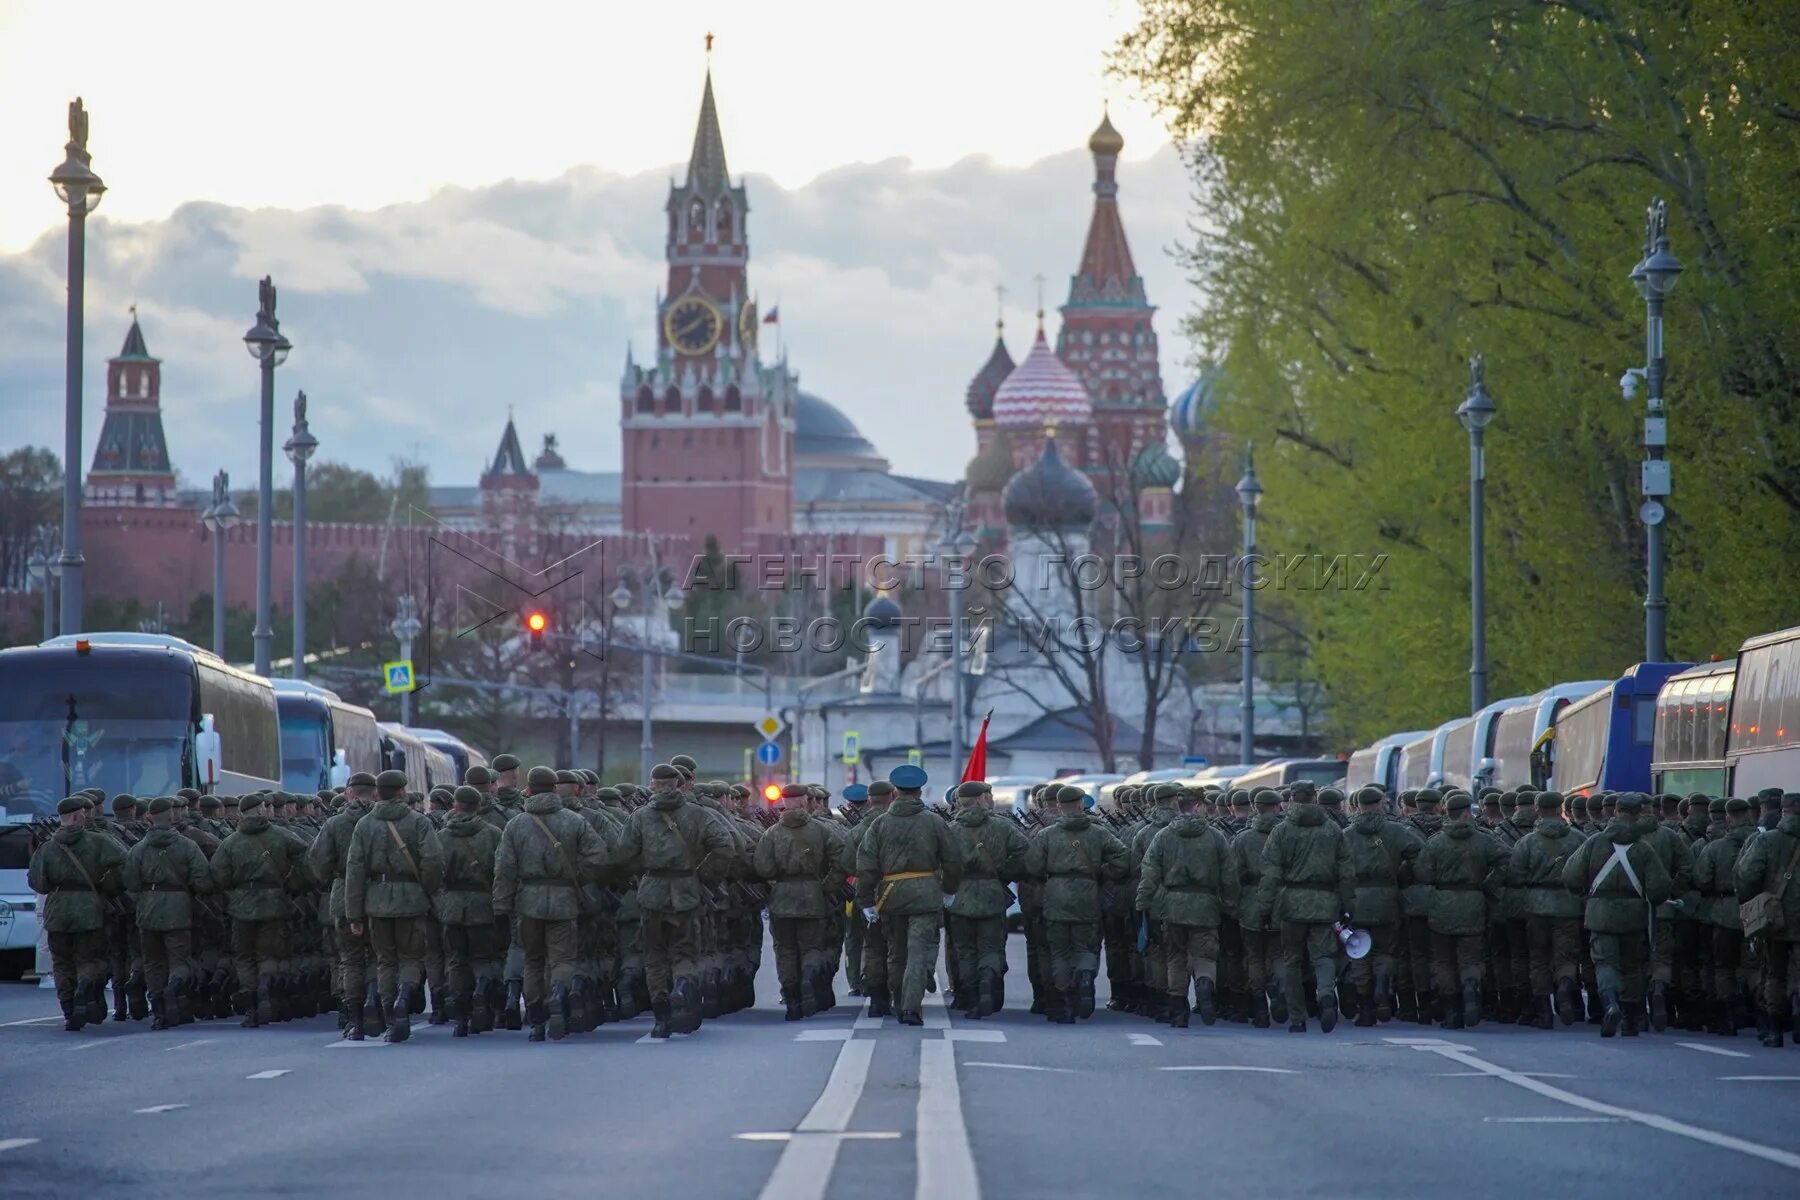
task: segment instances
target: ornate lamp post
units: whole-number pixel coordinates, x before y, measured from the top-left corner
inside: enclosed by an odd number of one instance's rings
[[[291,351],[291,344],[280,332],[276,314],[276,290],[269,276],[259,282],[259,308],[255,324],[243,337],[250,354],[261,364],[261,389],[259,436],[259,487],[256,627],[253,632],[255,672],[266,677],[270,670],[273,632],[271,622],[272,506],[274,372]]]
[[[228,473],[222,470],[215,475],[213,483],[213,502],[203,511],[201,519],[213,536],[213,625],[212,650],[223,659],[225,655],[225,545],[228,531],[241,522],[241,515],[230,494]]]
[[[304,391],[299,391],[294,402],[294,422],[292,434],[283,447],[294,467],[293,499],[294,509],[293,581],[293,642],[291,676],[295,679],[305,679],[306,599],[306,468],[318,445],[318,440],[310,432],[306,417],[307,400]]]
[[[1243,626],[1240,743],[1240,761],[1246,764],[1254,762],[1254,560],[1256,549],[1256,515],[1263,489],[1254,472],[1253,444],[1246,449],[1244,474],[1235,488],[1241,504],[1243,520],[1243,542],[1239,585],[1242,593],[1242,616]]]
[[[966,730],[965,698],[963,684],[963,612],[961,598],[955,591],[948,588],[952,664],[951,669],[951,706],[949,740],[951,770],[958,773],[963,769],[964,737]],[[936,548],[941,555],[954,560],[966,560],[974,551],[977,545],[975,537],[963,527],[964,510],[960,500],[947,511],[946,531]]]
[[[642,623],[640,631],[640,779],[648,782],[653,764],[654,750],[652,712],[652,680],[650,634],[654,618],[659,614],[682,603],[684,596],[677,586],[671,585],[666,592],[662,590],[656,576],[652,573],[635,589],[623,578],[610,596],[614,606],[621,611],[627,610],[635,598],[642,601]]]
[[[91,168],[91,155],[87,152],[88,116],[79,97],[68,106],[69,134],[64,161],[49,177],[58,198],[66,204],[68,215],[66,348],[65,381],[65,446],[63,458],[63,545],[58,561],[61,578],[61,628],[64,633],[80,633],[83,622],[83,557],[80,550],[82,431],[82,363],[84,332],[85,219],[96,208],[106,189],[102,180]]]
[[[1485,387],[1484,357],[1478,353],[1470,359],[1470,388],[1455,413],[1469,434],[1470,444],[1471,518],[1471,620],[1472,624],[1471,693],[1471,712],[1477,712],[1487,704],[1487,667],[1485,649],[1484,495],[1485,469],[1483,439],[1485,430],[1496,414],[1497,406]]]
[[[33,583],[41,586],[43,592],[42,601],[42,633],[44,641],[48,641],[55,636],[55,626],[56,614],[53,607],[53,579],[59,566],[41,547],[34,550],[27,563],[28,574]]]
[[[1654,198],[1647,210],[1644,256],[1629,276],[1646,305],[1646,365],[1641,374],[1647,386],[1647,412],[1644,424],[1645,459],[1641,465],[1641,488],[1644,498],[1638,512],[1647,534],[1647,563],[1645,607],[1645,661],[1667,661],[1666,608],[1663,579],[1664,563],[1662,529],[1666,516],[1665,501],[1671,490],[1663,396],[1666,367],[1663,332],[1663,306],[1684,268],[1669,249],[1667,205],[1661,198]],[[1622,384],[1627,400],[1635,398],[1636,378],[1628,371]]]

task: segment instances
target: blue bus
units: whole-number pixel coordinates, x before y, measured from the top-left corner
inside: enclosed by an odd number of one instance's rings
[[[1549,782],[1554,789],[1566,795],[1610,791],[1650,792],[1652,784],[1651,765],[1655,741],[1657,698],[1666,681],[1694,665],[1692,663],[1636,663],[1614,681],[1565,707],[1556,716],[1549,752]]]

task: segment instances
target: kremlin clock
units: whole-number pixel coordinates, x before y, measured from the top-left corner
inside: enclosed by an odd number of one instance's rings
[[[743,305],[740,309],[738,319],[738,341],[740,345],[752,351],[756,348],[758,328],[758,315],[756,302],[752,301]]]
[[[724,322],[719,309],[709,300],[695,294],[674,301],[665,312],[663,328],[666,341],[678,353],[685,356],[695,356],[707,353],[717,345],[724,327]]]

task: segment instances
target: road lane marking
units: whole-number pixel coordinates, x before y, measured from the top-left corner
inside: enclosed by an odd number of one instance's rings
[[[1131,1044],[1137,1046],[1158,1046],[1162,1045],[1161,1041],[1154,1036],[1146,1033],[1129,1033],[1127,1036]]]
[[[1459,1064],[1497,1076],[1516,1086],[1542,1096],[1596,1115],[1618,1118],[1767,1161],[1800,1171],[1800,1154],[1795,1153],[1684,1123],[1661,1115],[1599,1102],[1509,1070],[1445,1043],[1433,1044],[1431,1039],[1415,1039],[1410,1042],[1417,1050],[1435,1053]]]
[[[642,1045],[656,1045],[665,1044],[673,1039],[670,1038],[657,1038],[647,1033],[635,1040],[635,1044]]]
[[[851,1039],[844,1043],[825,1087],[812,1107],[796,1128],[802,1132],[839,1132],[846,1129],[863,1092],[876,1044],[873,1039]]]
[[[733,1134],[735,1140],[766,1142],[789,1142],[795,1139],[896,1140],[903,1135],[898,1131],[847,1131],[828,1133],[820,1133],[771,1131]]]
[[[188,1104],[163,1104],[137,1109],[133,1111],[138,1114],[157,1114],[170,1112],[188,1108]]]
[[[915,1129],[916,1169],[915,1200],[939,1200],[942,1196],[977,1200],[981,1191],[965,1124],[954,1056],[954,1042],[947,1038],[920,1041],[919,1092]]]
[[[0,1140],[0,1153],[39,1143],[40,1139],[34,1138],[9,1138]]]
[[[799,1031],[793,1039],[798,1042],[845,1041],[851,1040],[854,1030],[846,1028],[840,1029],[815,1029]]]
[[[277,1078],[292,1072],[290,1069],[271,1069],[262,1071],[246,1076],[246,1080],[264,1080]]]
[[[389,1045],[381,1037],[366,1038],[360,1041],[344,1039],[325,1044],[325,1048],[380,1048]]]
[[[1487,1123],[1530,1124],[1581,1124],[1622,1123],[1625,1118],[1593,1116],[1528,1116],[1526,1117],[1484,1117],[1483,1121]]]
[[[1467,1071],[1465,1072],[1455,1072],[1435,1073],[1429,1077],[1452,1078],[1485,1078],[1496,1077],[1489,1072],[1479,1071]],[[1574,1074],[1546,1072],[1512,1072],[1520,1077],[1541,1078],[1574,1079],[1580,1077]]]
[[[882,1028],[885,1019],[880,1017],[858,1016],[854,1022],[854,1029],[858,1031],[875,1030]]]
[[[967,1068],[987,1068],[1059,1073],[1075,1073],[1072,1068],[1051,1067],[1032,1064],[1011,1063],[992,1061],[965,1061],[961,1065]]]
[[[200,1039],[178,1044],[173,1046],[165,1047],[165,1051],[172,1051],[181,1050],[211,1043],[217,1039]]]
[[[118,1039],[108,1038],[99,1039],[82,1042],[69,1047],[68,1048],[72,1050],[86,1050],[100,1046],[113,1044]]]
[[[758,1197],[762,1200],[823,1200],[832,1176],[843,1136],[864,1090],[875,1047],[874,1039],[850,1039],[843,1042],[829,1077],[817,1100],[790,1136],[784,1139],[760,1138],[746,1140],[785,1140],[783,1151],[771,1175]]]
[[[1678,1046],[1705,1053],[1736,1058],[1747,1058],[1751,1057],[1748,1053],[1702,1043],[1688,1042],[1677,1042]]]
[[[1718,1077],[1723,1081],[1790,1082],[1800,1081],[1800,1076],[1794,1075],[1743,1075]]]
[[[18,1020],[0,1023],[0,1028],[39,1025],[56,1022],[64,1019],[58,1015],[51,1015],[42,1017]]]
[[[1258,1066],[1226,1065],[1177,1065],[1160,1067],[1159,1070],[1173,1072],[1238,1072],[1284,1074],[1296,1074],[1300,1072],[1292,1069]]]
[[[992,1043],[1004,1043],[1008,1039],[1003,1031],[996,1029],[951,1028],[945,1031],[946,1038],[953,1041]]]

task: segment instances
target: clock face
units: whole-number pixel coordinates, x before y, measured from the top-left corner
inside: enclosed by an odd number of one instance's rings
[[[696,356],[710,351],[718,342],[723,328],[723,321],[720,312],[710,301],[698,296],[689,296],[677,301],[667,309],[664,320],[664,333],[669,344],[679,353],[685,356]]]
[[[757,343],[758,315],[756,304],[752,301],[746,304],[740,309],[738,325],[738,338],[743,346],[754,349]]]

